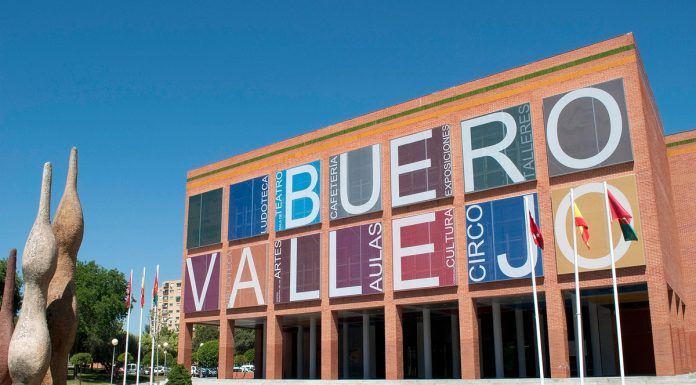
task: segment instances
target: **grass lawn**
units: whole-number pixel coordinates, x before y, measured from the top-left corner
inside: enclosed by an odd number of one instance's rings
[[[100,384],[108,385],[110,382],[110,373],[93,371],[95,372],[88,371],[79,375],[83,384],[94,385],[102,385]],[[72,373],[69,373],[67,384],[70,385],[80,385],[80,380],[72,378]],[[149,376],[140,375],[140,384],[149,384]],[[127,378],[127,384],[135,384],[135,376],[130,374]],[[117,385],[123,384],[122,376],[114,379],[114,384]],[[164,380],[164,376],[160,376],[160,380]]]

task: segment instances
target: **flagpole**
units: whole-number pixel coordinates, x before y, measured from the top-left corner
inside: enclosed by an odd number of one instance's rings
[[[143,295],[142,295],[144,288],[145,273],[146,271],[144,266],[143,273],[141,283],[141,302],[139,326],[138,345],[137,361],[136,372],[136,385],[139,385],[140,375],[140,370],[141,348],[142,326],[143,312],[144,304],[142,303]]]
[[[130,275],[130,279],[129,283],[130,287],[127,294],[128,298],[126,299],[128,304],[127,315],[127,322],[125,343],[124,364],[124,370],[123,385],[126,385],[127,371],[128,352],[129,338],[130,322],[131,304],[132,279],[133,275],[133,270],[131,269]]]
[[[581,301],[579,283],[578,253],[577,250],[577,239],[575,219],[575,210],[574,189],[570,188],[570,197],[571,201],[570,210],[572,214],[572,229],[573,239],[574,261],[575,296],[576,298],[576,327],[577,331],[576,346],[578,357],[578,371],[581,384],[584,384],[584,352],[582,328],[581,307]]]
[[[612,281],[614,301],[617,335],[619,359],[621,381],[622,385],[625,385],[625,379],[624,360],[622,342],[622,336],[620,314],[619,300],[617,282],[615,260],[613,241],[611,222],[612,218],[608,200],[608,186],[606,181],[603,182],[604,192],[604,197],[607,220],[608,240],[611,259],[611,265]]]
[[[155,355],[154,351],[155,347],[155,331],[153,327],[156,323],[157,311],[157,307],[155,303],[155,298],[157,294],[154,292],[155,288],[153,286],[153,290],[152,301],[153,309],[152,316],[150,320],[151,345],[151,351],[150,374],[150,384],[154,383],[153,382],[154,368],[154,361]],[[155,282],[158,282],[159,265],[156,266]],[[154,325],[152,324],[154,319]]]
[[[527,229],[527,240],[528,248],[527,246],[528,260],[530,261],[531,269],[531,275],[533,295],[535,318],[535,323],[537,344],[538,360],[539,364],[540,382],[543,385],[545,380],[544,371],[542,346],[538,299],[535,270],[537,260],[535,252],[533,242],[530,238],[531,232],[529,220],[525,217],[525,221]],[[527,215],[531,215],[530,205],[529,203],[530,195],[525,195],[524,200],[525,210]]]

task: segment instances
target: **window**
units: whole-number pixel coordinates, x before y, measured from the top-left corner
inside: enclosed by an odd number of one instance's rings
[[[189,197],[188,225],[187,230],[187,247],[188,249],[220,243],[222,200],[222,188]]]

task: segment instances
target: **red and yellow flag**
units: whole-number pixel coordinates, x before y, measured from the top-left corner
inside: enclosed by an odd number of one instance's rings
[[[589,238],[590,236],[589,231],[589,227],[586,220],[584,218],[577,205],[573,201],[574,217],[574,223],[578,230],[581,234],[582,239],[587,248],[590,249]]]

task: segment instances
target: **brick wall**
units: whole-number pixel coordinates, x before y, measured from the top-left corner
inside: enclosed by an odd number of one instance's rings
[[[677,229],[687,237],[696,226],[686,226],[680,215],[679,204],[672,204],[671,169],[675,195],[684,197],[687,186],[674,181],[678,168],[672,165],[674,157],[666,158],[661,126],[635,49],[623,50],[603,57],[601,53],[634,43],[633,36],[628,34],[422,97],[193,170],[188,173],[187,196],[223,187],[223,202],[228,202],[229,184],[267,174],[271,175],[269,197],[275,196],[274,171],[320,159],[322,163],[322,202],[328,202],[326,162],[329,156],[377,143],[382,144],[382,175],[390,175],[389,154],[391,139],[444,124],[453,127],[452,147],[455,197],[401,208],[391,208],[391,187],[386,178],[382,185],[382,214],[358,216],[330,226],[328,205],[322,205],[320,224],[252,239],[251,244],[273,243],[275,239],[300,234],[321,233],[322,250],[328,250],[328,230],[366,223],[381,217],[384,227],[384,296],[377,299],[373,296],[335,299],[328,298],[328,266],[326,253],[322,252],[321,300],[297,304],[274,305],[271,299],[273,275],[267,274],[267,306],[260,308],[226,310],[226,295],[221,295],[220,312],[215,314],[189,314],[182,317],[179,360],[190,364],[190,324],[200,322],[215,322],[264,317],[267,323],[266,348],[266,374],[269,379],[281,376],[282,346],[279,318],[287,315],[313,313],[321,314],[321,377],[329,380],[338,376],[337,331],[336,311],[382,307],[385,315],[386,375],[389,379],[403,378],[401,317],[399,305],[451,301],[459,304],[461,366],[463,378],[480,378],[478,330],[474,304],[475,298],[531,294],[531,286],[500,282],[470,288],[467,281],[464,209],[464,204],[534,192],[538,193],[541,224],[552,224],[550,189],[622,175],[636,174],[645,245],[646,269],[622,269],[618,271],[619,283],[648,282],[657,373],[663,375],[687,371],[682,351],[677,349],[679,328],[694,324],[693,320],[680,323],[669,302],[669,286],[688,302],[696,292],[690,284],[683,285],[682,273],[696,265],[683,262],[678,256],[690,251],[677,235]],[[542,98],[620,77],[623,77],[635,162],[581,172],[551,179],[548,174],[542,103]],[[464,196],[459,123],[463,120],[527,102],[531,103],[537,180]],[[391,219],[448,207],[454,207],[457,231],[458,287],[420,290],[394,293],[392,276]],[[538,286],[546,299],[550,370],[553,377],[567,377],[569,373],[567,334],[562,292],[573,289],[573,281],[557,277],[552,225],[541,226],[547,244],[544,254],[544,277]],[[228,209],[223,203],[221,244],[185,251],[183,258],[212,251],[222,251],[222,255],[240,244],[226,241]],[[612,285],[609,271],[582,273],[583,287],[606,287]],[[690,339],[696,342],[696,328],[685,327]],[[432,106],[436,102],[466,93],[470,95]],[[589,57],[594,59],[577,62],[571,66],[556,67]],[[275,216],[274,205],[269,205],[269,219]],[[182,277],[186,265],[182,260]],[[424,106],[428,109],[409,111]],[[508,84],[499,84],[516,78]]]

